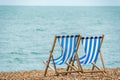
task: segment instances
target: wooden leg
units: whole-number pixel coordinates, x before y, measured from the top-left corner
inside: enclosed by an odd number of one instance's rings
[[[78,57],[77,53],[76,52],[75,57],[77,61],[78,67],[78,71],[79,69],[82,73],[83,71],[83,70]]]
[[[52,45],[52,48],[50,52],[50,57],[49,56],[48,63],[47,62],[46,69],[45,70],[44,76],[46,76],[46,74],[49,66],[50,60],[52,58],[53,62],[54,63],[54,59],[53,59],[53,56],[52,53],[54,49],[54,47],[56,42],[57,36],[55,36],[53,45]],[[57,68],[54,66],[55,69]],[[55,65],[55,64],[54,64]]]
[[[103,67],[103,68],[105,72],[105,67],[104,62],[101,51],[100,50],[100,55]]]
[[[71,61],[71,65],[74,66],[74,61]],[[69,70],[72,71],[72,68]],[[75,66],[75,68],[76,68],[76,67]]]
[[[74,67],[74,61],[71,61],[70,65]],[[70,67],[69,70],[70,71],[74,70],[72,67],[68,66]],[[76,66],[75,68],[77,69]],[[70,74],[71,74],[71,73],[70,72]]]
[[[53,66],[54,64],[55,74],[58,76],[59,75],[56,69],[56,66],[54,62],[53,56],[52,54]]]
[[[74,61],[71,61],[71,65],[75,67],[77,70],[77,68],[74,63]],[[72,67],[71,70],[69,71],[72,71]],[[74,59],[73,58],[73,60],[74,60]]]
[[[70,67],[68,65],[66,71],[68,71]],[[69,62],[69,64],[71,64],[72,58],[71,58]]]
[[[47,63],[44,75],[45,77],[49,66],[49,65],[51,57],[51,53],[50,56],[48,60],[48,63]]]
[[[105,67],[104,62],[101,51],[100,52],[100,56],[102,63],[104,71],[105,71]],[[94,70],[95,66],[93,64],[92,70]],[[95,64],[96,64],[96,62],[92,63]]]
[[[95,67],[93,64],[92,71],[93,71]],[[96,62],[93,63],[96,64]]]

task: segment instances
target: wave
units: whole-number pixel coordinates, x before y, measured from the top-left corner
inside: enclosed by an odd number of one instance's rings
[[[46,31],[43,29],[38,28],[38,29],[35,30],[37,31]]]

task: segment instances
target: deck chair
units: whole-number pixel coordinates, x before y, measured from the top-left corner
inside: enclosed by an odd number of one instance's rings
[[[105,67],[102,55],[101,50],[102,43],[103,41],[104,35],[96,37],[82,37],[80,38],[82,45],[84,49],[85,54],[83,56],[79,57],[79,60],[80,64],[79,65],[81,69],[80,68],[81,71],[79,72],[84,73],[89,73],[90,72],[91,73],[96,72],[100,72],[105,73]],[[90,71],[85,71],[82,69],[82,65],[86,65],[87,64],[92,64],[93,66],[92,65],[92,70]],[[103,69],[100,69],[96,64],[97,60],[99,55],[100,55],[100,58],[102,62]],[[69,62],[71,63],[67,63],[68,65],[67,70],[69,70],[70,66],[72,68],[77,66],[75,66],[73,61]],[[96,66],[96,69],[99,69],[97,70],[94,70]],[[74,61],[76,61],[75,59]]]
[[[58,72],[56,66],[56,65],[60,65],[64,64],[70,60],[74,60],[73,59],[74,56],[79,62],[78,54],[77,56],[77,51],[79,46],[80,40],[80,35],[72,35],[70,36],[55,36],[53,46],[52,44],[52,49],[51,49],[49,58],[47,62],[43,62],[46,64],[46,68],[45,71],[44,76],[46,76],[48,68],[50,67],[50,64],[54,66],[55,75],[58,75],[64,73],[72,73],[72,71],[68,72],[70,71]],[[61,52],[59,57],[54,58],[54,55],[52,54],[56,43],[57,40],[58,42],[59,43],[61,48]]]

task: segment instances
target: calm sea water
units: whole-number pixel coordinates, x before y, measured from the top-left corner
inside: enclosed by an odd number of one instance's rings
[[[104,41],[102,47],[102,51],[104,59],[105,64],[107,68],[113,68],[120,67],[120,7],[33,7],[27,6],[29,7],[23,6],[0,6],[0,71],[8,71],[29,70],[38,70],[45,69],[45,67],[43,63],[42,62],[48,59],[49,54],[49,50],[51,49],[53,41],[55,35],[63,35],[80,34],[83,36],[91,36],[100,35],[104,34],[105,36]],[[59,52],[56,48],[57,56]],[[98,61],[98,65],[101,64]]]

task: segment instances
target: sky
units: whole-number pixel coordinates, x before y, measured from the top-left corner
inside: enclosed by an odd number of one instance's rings
[[[47,6],[120,6],[120,0],[0,0],[0,5],[32,5]]]

